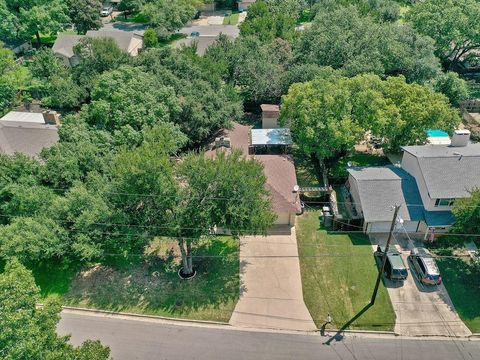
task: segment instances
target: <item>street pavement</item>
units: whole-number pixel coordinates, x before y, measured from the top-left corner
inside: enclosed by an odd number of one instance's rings
[[[317,329],[305,304],[303,298],[302,286],[295,229],[288,226],[278,226],[273,229],[273,233],[266,236],[245,236],[240,239],[240,272],[241,282],[240,297],[229,323],[234,326],[291,330],[313,331]]]
[[[480,341],[472,341],[451,339],[433,340],[422,339],[416,340],[397,338],[360,338],[349,335],[336,337],[329,345],[324,344],[330,339],[317,334],[293,334],[237,330],[227,326],[193,326],[185,324],[162,323],[148,320],[132,320],[110,316],[88,315],[64,311],[57,330],[61,335],[72,334],[71,341],[75,346],[88,339],[98,339],[111,348],[111,354],[114,360],[195,359],[199,360],[232,359],[273,359],[368,360],[374,359],[391,360],[435,360],[480,359]]]

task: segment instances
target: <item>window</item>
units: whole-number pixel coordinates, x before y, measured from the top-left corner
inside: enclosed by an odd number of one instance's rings
[[[448,199],[436,199],[435,203],[435,207],[444,206],[448,206],[450,207],[454,205],[455,199],[450,199],[446,198]]]
[[[417,261],[422,273],[424,274],[426,273],[426,269],[424,265],[422,260],[419,258],[417,258]]]

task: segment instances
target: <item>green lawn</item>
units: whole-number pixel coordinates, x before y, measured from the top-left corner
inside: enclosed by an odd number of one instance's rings
[[[462,258],[443,258],[436,261],[438,265],[446,288],[455,307],[460,317],[472,332],[480,333],[480,306],[479,302],[480,296],[480,280],[477,276],[473,276],[469,271],[469,267]]]
[[[235,13],[230,14],[232,15],[225,16],[223,21],[223,25],[234,25],[238,24],[239,18],[239,13],[237,12]]]
[[[359,166],[363,167],[376,166],[382,166],[390,163],[386,156],[358,152],[354,152],[339,159],[330,169],[330,176],[335,177],[343,177],[347,176],[347,171],[348,163],[350,162],[352,166]]]
[[[197,255],[220,256],[218,257],[196,258],[197,276],[190,280],[180,280],[177,274],[180,264],[174,245],[171,241],[157,240],[151,247],[148,254],[129,258],[115,257],[103,264],[95,264],[81,268],[76,265],[60,265],[40,266],[33,270],[37,283],[41,288],[43,297],[59,297],[64,305],[136,313],[204,320],[228,321],[238,299],[240,282],[239,275],[238,243],[232,237],[216,237],[212,240],[203,242],[196,251]]]
[[[316,187],[323,186],[323,182],[319,165],[312,157],[307,156],[303,153],[297,148],[293,148],[292,151],[293,156],[296,170],[297,182],[300,187]]]
[[[373,330],[394,330],[395,316],[386,288],[381,284],[375,305],[367,308],[378,272],[372,252],[372,248],[367,237],[362,234],[333,234],[321,229],[319,219],[320,211],[308,211],[297,220],[297,237],[303,286],[304,300],[315,322],[320,327],[324,322],[329,312],[333,318],[333,327],[338,329],[343,328]]]

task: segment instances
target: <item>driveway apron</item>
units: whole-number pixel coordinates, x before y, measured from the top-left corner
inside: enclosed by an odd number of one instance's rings
[[[266,236],[246,236],[241,239],[240,248],[240,261],[241,281],[240,298],[230,320],[232,326],[306,331],[314,331],[316,327],[303,300],[302,287],[295,228],[277,226]]]

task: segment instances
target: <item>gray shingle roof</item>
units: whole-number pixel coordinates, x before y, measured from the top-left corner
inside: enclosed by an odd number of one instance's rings
[[[35,123],[15,122],[7,121],[9,122],[0,122],[0,152],[9,155],[19,152],[33,157],[37,156],[44,147],[49,147],[58,142],[58,128],[53,125],[48,125]]]
[[[441,198],[461,198],[470,196],[468,191],[472,189],[480,186],[480,144],[469,144],[468,146],[462,147],[455,147],[443,145],[406,146],[402,149],[411,154],[417,158],[420,169],[423,175],[430,198],[434,199]]]
[[[93,30],[87,31],[86,36],[93,38],[112,38],[117,44],[119,48],[123,50],[128,52],[132,39],[135,35],[135,33],[128,31],[116,30],[118,29],[112,30],[105,30]]]
[[[81,35],[77,35],[59,34],[51,50],[55,53],[60,54],[68,58],[74,57],[73,47],[85,36]]]
[[[354,168],[347,169],[351,176],[356,180],[362,209],[365,222],[391,221],[393,214],[391,210],[392,206],[396,203],[402,205],[399,211],[399,216],[406,221],[418,221],[423,220],[423,207],[421,198],[414,178],[402,169],[394,166],[386,166],[384,167]]]

